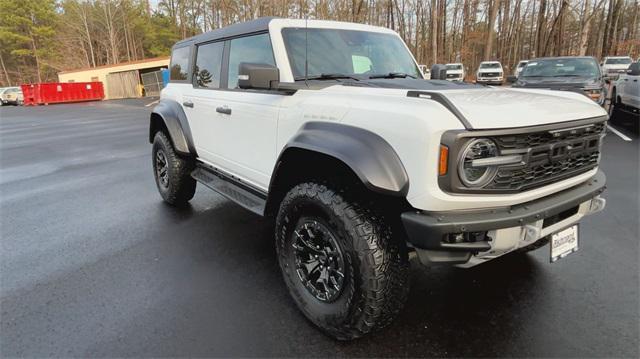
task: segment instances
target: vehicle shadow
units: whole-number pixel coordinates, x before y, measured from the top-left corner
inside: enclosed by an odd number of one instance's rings
[[[408,302],[397,320],[389,327],[363,340],[369,345],[377,346],[381,342],[402,342],[408,344],[403,348],[396,348],[395,355],[410,356],[425,356],[424,348],[427,343],[430,349],[429,356],[499,356],[521,351],[516,347],[522,323],[528,321],[527,314],[535,311],[536,306],[541,305],[545,284],[544,273],[540,270],[538,262],[528,254],[512,254],[470,269],[461,269],[453,267],[424,267],[416,260],[412,261],[412,286]],[[349,353],[350,348],[344,347],[345,351]]]
[[[196,205],[180,209],[165,207],[161,210],[176,226],[168,230],[165,237],[172,237],[175,254],[181,256],[180,265],[175,268],[168,267],[162,276],[190,279],[173,288],[181,293],[179,300],[162,298],[142,316],[155,320],[129,323],[125,329],[129,352],[120,352],[115,348],[123,348],[122,344],[106,341],[89,351],[95,355],[106,353],[114,354],[181,355],[186,344],[193,356],[302,356],[312,354],[320,356],[394,356],[497,356],[504,353],[514,353],[509,348],[519,341],[508,339],[517,334],[520,323],[527,320],[527,311],[534,311],[544,290],[545,278],[535,259],[528,255],[507,256],[469,270],[450,267],[424,267],[416,260],[412,260],[411,280],[412,288],[407,304],[396,320],[389,327],[358,340],[347,342],[338,342],[320,332],[302,315],[290,298],[280,274],[275,251],[273,233],[269,222],[225,200],[203,210]],[[156,338],[152,341],[138,341],[139,333],[158,330],[170,326],[174,335],[170,338]],[[166,311],[170,305],[173,311],[183,313],[179,320],[167,318]],[[250,339],[252,346],[245,345]]]

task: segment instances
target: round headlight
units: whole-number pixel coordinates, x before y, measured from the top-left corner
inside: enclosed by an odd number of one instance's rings
[[[498,150],[496,145],[491,139],[479,138],[469,142],[464,149],[461,156],[458,170],[460,178],[464,185],[475,188],[484,186],[492,180],[497,170],[496,166],[483,166],[477,162],[474,165],[473,161],[476,160],[498,156]]]

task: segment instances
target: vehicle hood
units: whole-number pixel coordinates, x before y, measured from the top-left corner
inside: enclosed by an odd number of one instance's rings
[[[382,97],[369,100],[381,102],[386,100],[394,102],[398,101],[385,96],[391,96],[407,98],[409,91],[416,91],[427,94],[418,98],[419,101],[428,101],[432,105],[436,103],[440,106],[448,107],[447,105],[429,98],[428,92],[437,92],[446,98],[450,103],[464,118],[468,127],[475,129],[508,128],[547,124],[603,116],[607,113],[594,102],[582,94],[559,91],[536,90],[490,87],[465,83],[457,84],[442,80],[431,80],[393,79],[395,80],[372,81],[356,84],[348,84],[348,86],[370,87],[379,87],[378,91],[371,89],[365,93],[373,95],[378,92]]]
[[[463,70],[461,69],[457,70],[446,70],[446,73],[449,74],[462,74],[463,72]]]
[[[481,69],[476,72],[480,73],[501,73],[504,71],[501,69]]]
[[[492,88],[488,88],[480,90],[451,90],[442,92],[467,120],[473,129],[506,128],[539,125],[596,117],[606,115],[605,111],[595,103],[583,95],[554,91],[532,91],[512,89]]]
[[[552,78],[519,78],[513,87],[520,88],[533,88],[548,89],[564,91],[572,91],[581,92],[584,87],[596,87],[601,85],[600,82],[593,79],[586,78],[564,77],[556,77]]]

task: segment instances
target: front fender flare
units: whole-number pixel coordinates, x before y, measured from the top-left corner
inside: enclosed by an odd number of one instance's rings
[[[150,117],[149,136],[149,142],[152,143],[155,133],[160,127],[158,121],[162,121],[167,131],[176,152],[185,155],[190,155],[197,156],[195,147],[188,122],[184,111],[178,102],[172,100],[162,99],[153,109]]]
[[[338,123],[326,122],[307,122],[289,142],[281,152],[280,159],[291,148],[298,148],[318,152],[335,158],[346,164],[357,176],[368,189],[385,194],[397,196],[406,196],[409,188],[409,179],[405,169],[398,155],[388,142],[380,136],[368,130]]]

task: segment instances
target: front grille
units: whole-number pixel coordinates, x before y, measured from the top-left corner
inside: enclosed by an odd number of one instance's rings
[[[600,143],[605,131],[605,123],[601,122],[582,127],[492,137],[500,149],[501,154],[522,154],[524,164],[500,168],[492,182],[485,187],[487,189],[503,191],[520,191],[541,186],[583,173],[597,166],[600,154]]]
[[[459,74],[447,74],[447,76],[446,74],[447,78],[457,78],[462,76]]]
[[[498,72],[488,72],[486,73],[479,73],[480,77],[498,77],[502,75]]]

